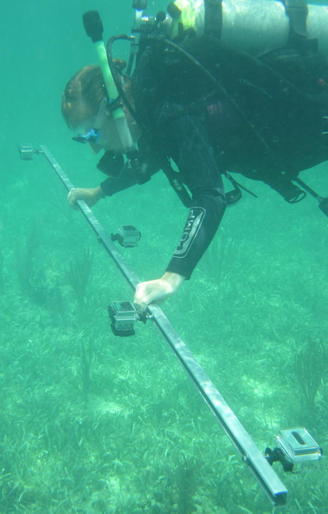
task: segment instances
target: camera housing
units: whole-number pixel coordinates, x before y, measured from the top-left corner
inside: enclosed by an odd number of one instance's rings
[[[323,452],[319,445],[304,427],[298,427],[279,431],[281,432],[276,436],[277,447],[273,449],[266,448],[265,455],[269,463],[272,464],[277,461],[278,461],[282,464],[284,471],[293,472],[296,465],[317,461],[321,459]]]
[[[126,225],[119,227],[116,233],[111,235],[112,241],[117,241],[123,247],[131,248],[137,246],[137,245],[141,238],[141,232],[135,227],[131,225]]]
[[[108,311],[111,322],[111,326],[112,330],[115,335],[123,337],[129,336],[135,334],[134,326],[136,321],[140,319],[135,305],[131,302],[127,301],[121,302],[114,302],[108,306]]]
[[[20,145],[18,148],[19,153],[22,160],[32,160],[36,151],[32,145]]]
[[[304,427],[302,428],[294,428],[280,431],[280,433],[276,436],[276,440],[279,447],[286,456],[289,461],[295,465],[300,463],[317,461],[321,459],[322,455],[322,450],[318,444]]]

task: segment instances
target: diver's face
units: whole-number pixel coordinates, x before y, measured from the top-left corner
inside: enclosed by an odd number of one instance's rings
[[[108,151],[121,152],[122,150],[122,144],[117,126],[117,120],[114,120],[110,113],[105,112],[103,116],[88,117],[82,120],[81,121],[77,130],[76,131],[77,135],[76,140],[89,143],[93,151],[96,153],[103,149]]]
[[[99,129],[99,139],[97,142],[97,144],[106,150],[115,151],[121,151],[121,143],[116,126],[116,121],[109,114],[104,120],[102,124]]]
[[[100,150],[115,151],[119,151],[121,148],[115,122],[111,117],[107,117],[101,124],[96,124],[94,119],[90,118],[82,120],[78,128],[75,132],[78,137],[75,139],[80,140],[85,140],[81,142],[88,142],[93,151],[97,154]],[[87,139],[90,134],[93,134],[90,140]]]
[[[96,153],[102,149],[109,149],[109,139],[110,128],[106,126],[109,125],[110,116],[107,112],[105,101],[99,108],[98,112],[94,112],[85,100],[81,96],[75,99],[74,105],[70,114],[70,128],[74,130],[75,136],[73,139],[81,142],[88,143]]]
[[[75,107],[73,113],[72,111],[71,126],[74,129],[82,128],[86,120],[91,118],[92,113],[89,106],[88,105],[81,97],[80,99],[76,101]]]
[[[76,135],[73,139],[80,142],[89,143],[94,152],[96,153],[102,149],[115,152],[124,152],[131,147],[131,136],[134,141],[138,137],[136,123],[132,122],[129,116],[125,113],[126,116],[114,118],[108,107],[108,102],[106,98],[101,101],[97,112],[91,112],[90,106],[81,98],[75,103],[74,121],[75,119],[74,127]]]
[[[83,97],[81,93],[81,87],[79,83],[78,83],[74,91],[74,95],[72,94],[67,100],[65,97],[64,106],[64,110],[66,111],[68,119],[68,124],[71,129],[76,131],[83,129],[85,121],[91,119],[93,114],[91,107]]]

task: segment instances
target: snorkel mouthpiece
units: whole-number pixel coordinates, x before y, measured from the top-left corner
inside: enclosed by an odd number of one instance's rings
[[[86,32],[93,42],[97,53],[99,63],[102,73],[106,90],[108,95],[109,103],[112,104],[118,99],[119,95],[112,72],[109,65],[105,45],[103,39],[103,25],[98,11],[89,11],[83,14],[83,24]],[[111,115],[115,122],[115,128],[121,144],[122,151],[129,151],[133,146],[133,142],[132,138],[123,108],[119,104],[119,106],[111,110]]]

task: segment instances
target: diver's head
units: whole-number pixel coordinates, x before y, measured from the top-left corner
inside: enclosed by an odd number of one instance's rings
[[[66,86],[64,92],[62,99],[62,113],[67,124],[70,129],[74,130],[78,134],[73,139],[77,141],[90,143],[93,149],[97,151],[102,148],[114,151],[121,151],[121,140],[117,131],[118,122],[113,117],[110,103],[108,102],[108,98],[101,70],[99,66],[85,66],[73,76]]]
[[[101,104],[107,97],[100,67],[96,66],[85,66],[74,75],[69,81],[66,86],[63,94],[61,107],[64,118],[69,128],[75,130],[83,128],[89,128],[85,125],[89,122],[93,121],[96,117]]]

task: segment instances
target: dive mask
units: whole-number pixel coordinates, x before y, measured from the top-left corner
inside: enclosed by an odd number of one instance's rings
[[[77,136],[72,137],[73,140],[82,143],[97,143],[99,139],[99,131],[96,129],[91,129],[86,132],[87,133],[82,134],[78,134]]]

